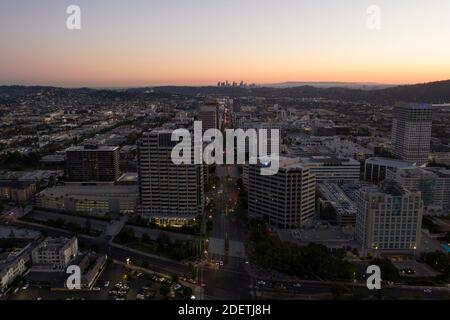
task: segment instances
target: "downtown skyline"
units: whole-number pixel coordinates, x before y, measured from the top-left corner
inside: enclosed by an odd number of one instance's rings
[[[423,1],[360,1],[356,4],[346,0],[325,1],[318,4],[311,1],[265,1],[170,1],[135,1],[131,4],[118,2],[82,1],[40,1],[0,2],[0,39],[4,45],[0,57],[0,84],[47,85],[70,87],[124,87],[168,85],[212,85],[224,80],[263,84],[291,81],[320,82],[327,81],[350,82],[372,82],[386,84],[409,84],[448,79],[450,46],[445,39],[450,30],[450,20],[446,17],[450,4],[446,1],[435,0],[431,3]],[[81,9],[82,30],[68,30],[65,25],[67,17],[66,7],[76,3]],[[366,9],[371,5],[378,5],[381,11],[380,30],[371,30],[365,25],[369,16]]]

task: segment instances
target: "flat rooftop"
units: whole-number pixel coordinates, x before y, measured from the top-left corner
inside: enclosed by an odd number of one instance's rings
[[[379,157],[371,157],[366,160],[366,163],[376,164],[380,164],[385,166],[398,168],[399,167],[409,167],[413,166],[413,163],[407,161],[396,159],[387,158]]]
[[[99,146],[73,146],[66,149],[66,152],[85,151],[112,151],[119,150],[119,147],[117,146],[108,146],[103,145]]]
[[[352,158],[340,158],[334,155],[318,155],[314,156],[306,157],[301,157],[301,162],[305,163],[306,164],[315,164],[334,165],[360,165],[360,163],[356,160]]]
[[[72,185],[65,186],[59,186],[45,189],[38,194],[43,195],[56,197],[79,196],[98,196],[119,195],[127,195],[138,194],[138,187],[135,185],[108,185],[94,186]]]

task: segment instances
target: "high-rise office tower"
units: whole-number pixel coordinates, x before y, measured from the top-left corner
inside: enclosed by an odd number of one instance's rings
[[[380,187],[371,186],[362,188],[358,199],[356,222],[356,238],[361,245],[364,255],[370,253],[375,254],[387,252],[399,252],[412,253],[418,248],[420,243],[421,227],[423,211],[423,203],[420,191],[410,191],[392,180],[385,180]]]
[[[186,164],[177,165],[172,162],[171,156],[172,148],[178,143],[171,141],[172,130],[164,129],[156,129],[150,132],[146,132],[139,143],[138,154],[139,188],[139,204],[138,211],[145,219],[150,219],[159,224],[165,225],[180,226],[189,224],[199,215],[203,215],[204,205],[204,164]]]
[[[302,166],[298,158],[286,158],[280,157],[280,167],[278,173],[274,175],[260,175],[261,164],[255,165],[245,165],[248,172],[248,211],[250,216],[262,219],[273,225],[283,228],[298,228],[314,216],[315,210],[315,179],[313,174],[307,169]]]
[[[66,180],[73,182],[114,182],[120,177],[119,158],[119,147],[103,146],[74,146],[76,147],[71,147],[66,150]]]
[[[403,160],[413,162],[419,165],[427,162],[430,149],[432,122],[432,113],[431,106],[427,104],[421,104],[413,103],[411,104],[400,104],[394,108],[394,113],[392,133],[392,140],[393,154]]]
[[[219,105],[217,101],[215,100],[207,100],[204,105],[200,106],[200,107],[198,111],[198,120],[203,122],[202,123],[202,128],[203,132],[204,132],[209,129],[220,129],[219,126]]]

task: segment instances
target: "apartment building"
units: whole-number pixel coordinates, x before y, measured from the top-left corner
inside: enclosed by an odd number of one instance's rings
[[[114,182],[120,177],[119,158],[120,160],[119,147],[115,146],[84,146],[77,146],[66,149],[66,180],[72,182]]]

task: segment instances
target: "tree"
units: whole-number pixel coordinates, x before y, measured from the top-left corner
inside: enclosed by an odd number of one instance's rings
[[[170,292],[170,287],[169,287],[166,285],[162,285],[160,288],[159,292],[162,296],[166,297]]]
[[[377,259],[372,262],[372,264],[377,265],[379,266],[381,271],[382,277],[383,280],[387,281],[396,282],[400,279],[400,275],[398,269],[394,266],[390,260],[386,259]]]
[[[145,243],[150,243],[151,241],[151,240],[147,233],[143,233],[141,239],[142,242]]]
[[[85,228],[87,233],[90,233],[92,227],[92,223],[90,219],[88,219],[90,218],[86,219],[86,223]]]
[[[184,287],[183,292],[183,294],[185,298],[190,299],[192,296],[193,291],[192,290],[190,287]]]

